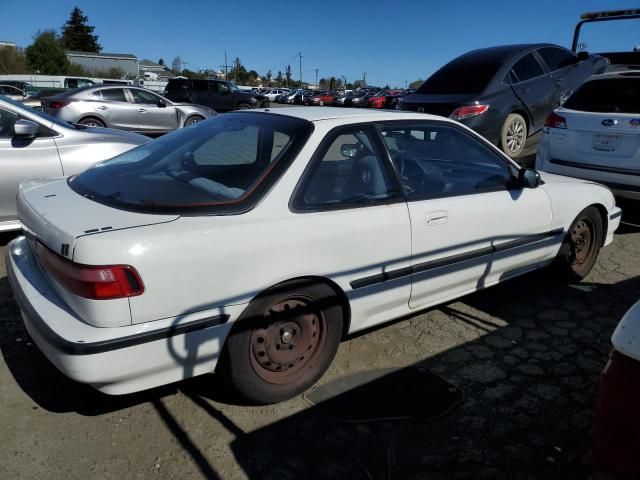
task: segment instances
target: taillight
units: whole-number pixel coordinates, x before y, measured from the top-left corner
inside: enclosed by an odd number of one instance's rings
[[[144,291],[144,285],[137,271],[130,265],[107,265],[99,266],[79,264],[62,258],[38,242],[35,249],[39,259],[45,269],[69,291],[79,296],[90,299],[101,300],[124,298],[141,295]]]
[[[551,113],[545,121],[544,126],[549,127],[563,129],[567,129],[566,123],[566,119],[563,117],[555,113]]]
[[[56,109],[62,108],[68,105],[71,102],[57,101],[53,101],[48,103],[47,104],[47,105],[49,108]]]
[[[473,105],[471,106],[466,106],[460,107],[456,109],[450,114],[449,118],[456,120],[460,120],[473,117],[480,115],[484,113],[489,109],[489,105]]]

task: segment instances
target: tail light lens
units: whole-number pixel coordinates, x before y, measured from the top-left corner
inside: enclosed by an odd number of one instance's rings
[[[47,104],[47,105],[49,108],[56,109],[62,108],[68,105],[71,102],[57,101],[53,101],[48,103]]]
[[[565,129],[567,128],[566,123],[566,119],[563,117],[555,113],[551,113],[545,121],[544,126],[554,128]]]
[[[124,298],[141,295],[144,291],[144,285],[137,271],[129,265],[111,265],[97,266],[80,264],[70,261],[59,256],[41,244],[36,243],[36,252],[43,267],[70,292],[82,297],[95,300],[103,300]]]
[[[471,106],[466,106],[460,107],[454,110],[449,117],[455,120],[460,120],[469,118],[481,115],[489,109],[489,105],[473,105]]]

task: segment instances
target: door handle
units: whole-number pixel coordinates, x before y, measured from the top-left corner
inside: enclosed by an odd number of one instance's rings
[[[515,92],[522,94],[528,93],[530,89],[528,88],[519,88],[515,90],[517,91]]]
[[[565,80],[567,78],[563,76],[561,77],[555,77],[554,80],[558,83],[559,83]]]
[[[105,106],[98,106],[97,109],[104,110],[105,110],[109,107]]]
[[[439,211],[428,212],[425,219],[428,226],[436,225],[440,225],[448,222],[448,212],[443,210]]]
[[[137,111],[140,113],[145,113],[146,111],[145,109],[141,108],[140,107]]]

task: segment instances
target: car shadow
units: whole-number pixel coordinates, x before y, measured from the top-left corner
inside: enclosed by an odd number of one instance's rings
[[[622,215],[621,222],[616,234],[623,235],[630,233],[636,233],[640,231],[640,201],[633,201],[635,200],[617,198],[616,201],[617,205],[622,209]]]
[[[21,235],[21,231],[13,231],[9,232],[0,232],[0,246],[5,246],[15,238],[20,235]]]

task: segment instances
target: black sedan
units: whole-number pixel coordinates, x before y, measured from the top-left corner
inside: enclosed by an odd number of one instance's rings
[[[455,59],[437,71],[423,83],[416,93],[405,96],[398,104],[398,109],[417,111],[450,117],[467,125],[501,148],[509,157],[516,158],[524,151],[528,138],[542,128],[548,115],[590,76],[604,71],[609,63],[605,58],[581,52],[577,55],[567,49],[551,44],[524,44],[503,46],[474,50]]]

